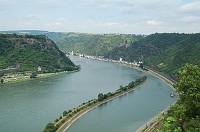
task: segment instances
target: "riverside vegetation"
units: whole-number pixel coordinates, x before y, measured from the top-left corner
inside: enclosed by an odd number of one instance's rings
[[[159,120],[157,124],[152,131],[157,132],[166,132],[170,131],[175,132],[199,132],[200,130],[200,68],[196,65],[187,64],[179,70],[178,74],[179,80],[175,86],[174,86],[179,94],[179,99],[175,105],[173,105],[166,115],[159,117]]]
[[[98,97],[97,99],[93,99],[87,102],[82,103],[81,105],[77,107],[70,110],[64,111],[62,116],[61,116],[53,122],[48,123],[45,128],[44,131],[45,132],[49,132],[62,131],[66,130],[64,129],[70,126],[70,124],[84,113],[95,107],[100,105],[106,102],[119,96],[121,96],[126,93],[133,91],[135,87],[139,85],[144,82],[147,78],[146,76],[145,76],[131,82],[126,86],[122,86],[114,92],[110,92],[106,94],[100,93],[99,92]]]
[[[175,79],[176,79],[178,69],[182,67],[183,65],[187,63],[191,64],[200,65],[200,33],[192,34],[167,33],[155,33],[157,34],[152,34],[145,37],[144,38],[134,42],[130,46],[126,47],[122,46],[123,47],[117,47],[107,54],[106,53],[104,57],[118,60],[120,57],[124,59],[122,60],[133,62],[134,60],[139,61],[143,61],[145,66],[147,66],[154,69],[155,70],[162,72],[169,75]]]

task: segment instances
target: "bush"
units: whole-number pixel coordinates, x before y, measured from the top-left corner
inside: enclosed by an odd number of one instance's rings
[[[4,83],[4,79],[2,77],[1,79],[1,83],[3,84]]]
[[[37,76],[37,72],[33,72],[30,77],[31,78],[36,78]]]
[[[65,116],[69,113],[66,111],[65,111],[63,112],[63,116]]]
[[[43,132],[54,132],[58,129],[55,125],[54,127],[54,124],[50,122],[50,123],[47,124]]]
[[[60,120],[56,119],[55,122],[58,122]]]
[[[100,101],[104,100],[104,95],[101,93],[99,93],[98,96],[98,101]]]

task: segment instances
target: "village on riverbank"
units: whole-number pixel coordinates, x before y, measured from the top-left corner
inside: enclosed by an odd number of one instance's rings
[[[73,52],[69,52],[68,55],[76,56],[85,58],[90,59],[102,61],[109,62],[117,63],[124,64],[128,66],[139,67],[144,69],[143,64],[143,62],[141,61],[134,61],[132,62],[124,61],[123,58],[118,59],[120,60],[115,60],[107,58],[104,58],[104,56],[92,56],[79,53],[76,53],[72,51]]]

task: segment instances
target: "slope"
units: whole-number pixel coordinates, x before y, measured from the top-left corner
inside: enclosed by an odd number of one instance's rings
[[[64,53],[60,51],[54,42],[46,37],[47,36],[40,35],[36,36],[30,35],[5,34],[0,34],[0,67],[1,71],[2,71],[6,69],[15,69],[18,71],[35,71],[40,67],[42,68],[42,72],[51,72],[67,70],[69,71],[71,70],[78,69],[70,59],[66,57]]]
[[[161,34],[157,33],[148,36],[143,39],[133,43],[133,44],[128,47],[122,47],[116,48],[104,56],[107,58],[118,59],[121,57],[125,60],[130,61],[138,60],[143,61],[144,61],[145,65],[166,73],[171,75],[175,75],[178,69],[186,63],[188,63],[200,65],[200,51],[199,53],[200,47],[200,34],[189,34],[167,33],[163,33]]]

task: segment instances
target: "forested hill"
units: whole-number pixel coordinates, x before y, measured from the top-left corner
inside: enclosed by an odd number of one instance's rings
[[[124,46],[128,46],[135,41],[136,41],[143,38],[143,36],[141,35],[122,34],[96,34],[78,33],[66,33],[66,35],[62,37],[58,42],[57,40],[57,45],[64,51],[72,51],[90,55],[104,55],[113,49],[117,47]]]
[[[177,70],[186,63],[195,64],[200,65],[200,33],[194,34],[188,34],[168,33],[158,33],[147,36],[143,39],[140,40],[135,42],[128,47],[122,47],[116,48],[104,56],[107,58],[118,59],[121,57],[125,60],[130,61],[138,60],[143,61],[144,61],[144,64],[148,66],[166,73],[172,75],[176,74]]]
[[[103,55],[107,53],[113,49],[117,47],[123,46],[128,46],[134,42],[139,40],[143,38],[144,37],[143,35],[125,34],[99,34],[83,33],[79,33],[71,32],[67,33],[59,32],[53,32],[34,30],[21,30],[17,31],[2,31],[0,32],[7,33],[27,34],[38,35],[45,35],[54,41],[61,50],[65,52],[70,52],[72,51],[86,54],[91,55]]]
[[[6,69],[15,69],[15,67],[17,71],[37,71],[39,66],[40,67],[41,67],[43,72],[51,72],[67,70],[72,70],[77,69],[77,68],[71,60],[67,57],[66,57],[64,53],[60,51],[54,42],[43,35],[39,35],[35,36],[31,35],[27,35],[7,34],[0,34],[0,70],[2,71]]]

